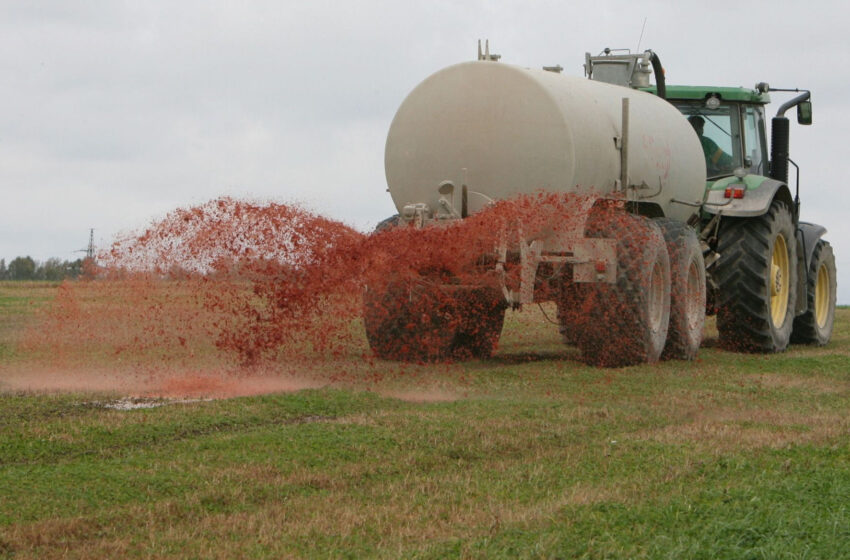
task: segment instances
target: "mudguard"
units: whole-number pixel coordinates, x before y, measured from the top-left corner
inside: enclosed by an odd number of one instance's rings
[[[807,272],[810,267],[812,256],[818,241],[827,233],[827,229],[823,226],[806,222],[799,222],[797,228],[797,236],[801,240],[803,247],[803,255],[805,255],[805,260],[804,265]]]
[[[809,298],[806,297],[806,290],[808,286],[809,269],[815,249],[819,239],[826,233],[826,228],[820,225],[807,222],[799,222],[797,225],[797,263],[797,303],[796,314],[800,315],[808,311],[808,303]]]
[[[731,217],[750,217],[762,215],[768,210],[774,198],[778,197],[789,205],[789,209],[793,207],[790,191],[785,183],[759,175],[747,175],[742,179],[735,177],[728,177],[717,181],[708,188],[707,196],[702,208],[709,214],[720,214]],[[745,191],[743,198],[725,198],[726,188],[741,188],[742,186]]]
[[[823,226],[806,222],[799,222],[796,231],[798,262],[798,282],[796,314],[799,315],[807,311],[807,302],[806,291],[808,284],[808,276],[812,257],[817,243],[827,231]]]

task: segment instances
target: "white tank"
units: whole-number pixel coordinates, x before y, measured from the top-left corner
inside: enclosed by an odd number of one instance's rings
[[[636,191],[642,200],[657,203],[667,216],[685,220],[695,209],[670,200],[699,202],[705,189],[706,168],[701,146],[693,128],[674,106],[651,94],[587,79],[489,61],[473,61],[448,67],[428,77],[407,96],[393,119],[386,143],[385,168],[390,193],[399,211],[408,204],[425,203],[435,212],[439,207],[439,186],[448,180],[459,189],[465,184],[468,189],[468,212],[475,213],[489,201],[540,191],[609,193],[614,190],[621,174],[620,153],[616,139],[622,135],[622,98],[629,97],[628,183],[645,187]]]

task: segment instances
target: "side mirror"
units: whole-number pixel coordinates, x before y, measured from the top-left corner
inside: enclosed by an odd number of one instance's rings
[[[803,101],[797,105],[797,120],[800,125],[812,125],[812,105],[810,101]]]

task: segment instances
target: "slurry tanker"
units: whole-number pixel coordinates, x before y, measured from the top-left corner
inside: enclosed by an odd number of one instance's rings
[[[789,125],[785,112],[796,107],[798,124],[812,124],[809,91],[771,88],[766,82],[747,88],[667,85],[658,55],[649,50],[638,54],[604,51],[597,56],[585,55],[585,77],[566,76],[558,67],[528,68],[507,64],[479,45],[478,59],[444,68],[422,81],[404,100],[390,125],[385,152],[386,183],[399,214],[381,224],[378,229],[454,229],[504,202],[533,198],[537,205],[515,220],[492,219],[493,250],[468,255],[476,270],[486,269],[479,283],[427,269],[367,286],[364,317],[369,343],[380,358],[417,360],[489,356],[498,340],[506,308],[554,300],[564,340],[577,345],[588,362],[601,365],[624,365],[670,358],[692,360],[701,344],[705,315],[716,313],[721,346],[739,352],[779,352],[792,342],[826,345],[832,334],[836,296],[836,264],[823,227],[800,220],[799,178],[789,185]],[[770,92],[796,92],[772,117],[769,147],[765,111]],[[401,255],[415,263],[417,255]]]

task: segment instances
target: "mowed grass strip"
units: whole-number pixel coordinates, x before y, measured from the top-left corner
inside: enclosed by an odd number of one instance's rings
[[[374,368],[387,370],[385,381],[258,397],[176,404],[149,409],[118,411],[101,406],[111,395],[8,394],[0,396],[0,556],[19,558],[161,557],[596,558],[842,558],[850,535],[850,309],[840,309],[833,342],[825,348],[798,347],[774,356],[730,354],[712,347],[712,333],[698,360],[610,370],[584,367],[575,349],[560,345],[557,332],[534,308],[510,315],[499,353],[492,360],[402,369],[379,361]],[[435,393],[454,397],[444,402],[411,402],[377,395]]]

